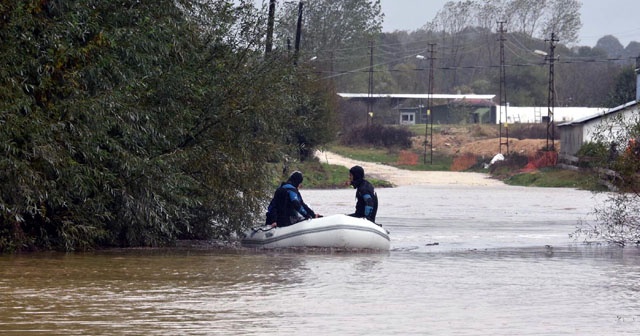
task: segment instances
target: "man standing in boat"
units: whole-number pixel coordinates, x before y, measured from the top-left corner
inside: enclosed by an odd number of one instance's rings
[[[266,225],[273,227],[283,227],[291,225],[306,219],[316,218],[319,217],[312,209],[305,204],[298,189],[303,180],[303,176],[301,172],[295,170],[290,176],[287,181],[282,183],[279,188],[275,191],[274,195],[269,205],[266,217]]]
[[[364,169],[360,166],[353,166],[349,171],[350,185],[356,189],[356,201],[357,199],[355,213],[348,215],[354,217],[363,217],[370,221],[375,223],[375,219],[378,206],[378,199],[373,186],[370,182],[364,179],[365,174]]]

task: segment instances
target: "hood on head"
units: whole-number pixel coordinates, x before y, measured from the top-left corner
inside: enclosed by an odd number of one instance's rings
[[[353,166],[349,171],[352,176],[353,176],[353,180],[357,180],[364,179],[364,174],[365,176],[364,169],[360,166],[355,165],[357,166]]]
[[[303,176],[301,172],[298,171],[294,171],[290,176],[287,182],[288,182],[297,188],[302,182],[303,180]]]

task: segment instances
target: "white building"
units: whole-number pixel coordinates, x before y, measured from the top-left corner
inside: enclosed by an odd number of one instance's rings
[[[548,117],[548,107],[519,107],[506,105],[508,106],[496,106],[498,117],[495,123],[506,122],[510,124],[517,123],[539,123],[546,122],[546,117]],[[553,110],[553,123],[568,122],[604,112],[608,108],[598,107],[600,108],[578,107],[555,107]]]
[[[618,150],[623,150],[627,144],[628,130],[623,128],[629,125],[634,125],[640,123],[640,56],[636,60],[636,100],[608,110],[558,125],[560,132],[560,140],[561,144],[560,154],[569,155],[575,155],[584,143],[599,140],[605,142],[615,142],[618,146]]]
[[[636,100],[600,113],[595,114],[558,125],[560,136],[560,155],[575,155],[584,143],[595,141],[596,134],[600,136],[597,140],[608,142],[615,141],[626,134],[626,130],[622,129],[623,125],[628,125],[632,123],[637,122],[640,115],[640,106],[638,98]],[[627,143],[619,143],[619,149],[622,149]]]

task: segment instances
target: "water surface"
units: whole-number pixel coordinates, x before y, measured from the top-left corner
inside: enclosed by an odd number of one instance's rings
[[[591,193],[573,190],[503,187],[432,186],[379,189],[380,207],[378,219],[392,234],[392,251],[380,253],[348,253],[337,251],[261,251],[250,249],[225,251],[200,249],[182,250],[123,250],[78,254],[48,253],[0,257],[0,334],[14,335],[429,335],[636,335],[640,327],[640,304],[636,298],[640,288],[640,254],[637,249],[580,244],[568,237],[579,220],[590,220],[589,214],[597,200]],[[321,214],[350,213],[355,203],[353,190],[302,190],[305,201]]]

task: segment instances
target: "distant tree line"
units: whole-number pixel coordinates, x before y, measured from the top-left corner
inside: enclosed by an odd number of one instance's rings
[[[435,93],[459,93],[498,94],[500,86],[500,22],[503,22],[506,73],[505,88],[508,103],[514,106],[547,106],[549,85],[549,59],[534,53],[534,49],[549,52],[551,32],[557,37],[554,65],[555,106],[613,107],[634,99],[629,73],[633,70],[634,58],[640,55],[640,44],[633,42],[624,49],[614,36],[604,36],[595,47],[577,45],[580,22],[580,2],[575,0],[533,0],[449,1],[434,18],[416,31],[397,31],[388,33],[352,35],[356,28],[361,32],[373,32],[382,15],[375,0],[367,7],[364,1],[338,1],[329,5],[325,0],[304,1],[306,9],[313,12],[313,18],[305,17],[303,28],[305,60],[313,59],[313,70],[324,78],[331,79],[339,92],[368,93],[372,82],[372,93],[426,93],[429,78],[430,56],[434,58],[433,85]],[[368,12],[371,18],[372,26],[362,27],[351,25],[348,19]],[[388,102],[379,101],[375,109],[378,113],[391,108]],[[347,2],[362,5],[340,8],[341,17],[334,9]],[[429,44],[434,44],[435,54],[429,55]],[[282,36],[294,34],[292,25]],[[358,117],[362,122],[367,118]]]

